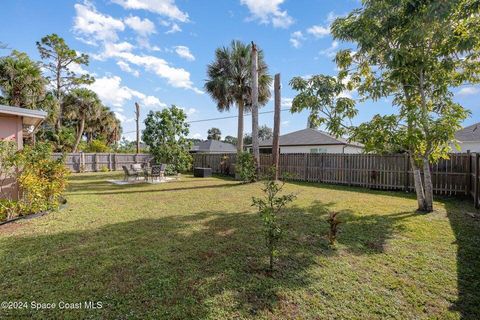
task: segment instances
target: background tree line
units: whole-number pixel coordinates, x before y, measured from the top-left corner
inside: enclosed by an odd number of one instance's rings
[[[64,39],[55,34],[44,36],[36,45],[42,61],[34,61],[25,53],[13,49],[8,55],[0,57],[0,104],[31,109],[45,110],[49,115],[37,134],[37,137],[44,141],[50,141],[56,151],[65,152],[87,151],[96,152],[105,152],[116,148],[122,132],[121,124],[109,107],[105,106],[99,98],[96,93],[86,87],[96,80],[88,74],[78,74],[71,70],[73,66],[87,66],[90,58],[85,54],[80,54],[66,44]],[[5,44],[0,48],[7,49]]]

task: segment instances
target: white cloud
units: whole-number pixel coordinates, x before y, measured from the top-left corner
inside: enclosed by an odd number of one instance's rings
[[[281,107],[286,107],[290,108],[292,106],[293,98],[282,98],[281,101]]]
[[[99,13],[93,5],[86,0],[83,5],[78,3],[74,5],[76,12],[73,29],[75,33],[82,36],[86,36],[90,38],[83,41],[92,44],[96,43],[91,39],[103,41],[111,41],[113,42],[118,40],[117,32],[125,29],[124,23],[120,20],[114,18],[110,16]]]
[[[334,57],[336,53],[336,49],[338,48],[339,44],[339,42],[335,40],[334,40],[329,48],[322,50],[319,52],[321,56],[322,55],[332,58]]]
[[[200,133],[196,133],[191,136],[191,137],[195,139],[202,139],[202,135]]]
[[[121,85],[121,78],[117,76],[104,76],[106,77],[97,78],[95,82],[89,86],[90,89],[97,93],[100,99],[106,104],[118,108],[123,106],[128,101],[137,98],[142,106],[149,107],[166,107],[166,104],[162,102],[157,98],[153,96],[149,96],[125,86]]]
[[[182,110],[187,114],[185,115],[190,116],[197,112],[198,111],[194,108],[190,108],[186,109],[187,108],[182,108]]]
[[[91,73],[83,68],[82,66],[76,63],[71,63],[68,67],[69,70],[77,74],[83,75],[87,74]]]
[[[174,87],[181,88],[190,89],[200,94],[204,92],[195,87],[190,79],[190,73],[182,68],[176,68],[169,65],[168,62],[163,59],[149,55],[137,55],[127,51],[122,51],[106,50],[104,54],[107,57],[112,57],[117,58],[131,64],[144,67],[148,71],[153,72],[162,78],[166,79],[168,83]]]
[[[125,9],[137,9],[145,10],[165,16],[171,19],[176,20],[183,22],[188,22],[188,14],[180,10],[176,5],[174,0],[111,0],[115,3],[121,5]]]
[[[153,22],[146,18],[142,20],[142,19],[136,16],[131,16],[125,19],[124,20],[125,24],[135,31],[136,32],[142,37],[146,37],[151,34],[156,33],[155,26]]]
[[[189,61],[193,61],[196,59],[190,51],[188,47],[184,46],[176,46],[175,49],[175,53],[176,51],[177,55]]]
[[[301,31],[296,31],[292,33],[289,41],[293,47],[298,48],[301,46],[303,40],[305,40],[305,37]]]
[[[307,29],[307,33],[311,34],[312,35],[317,38],[322,38],[328,36],[330,33],[330,26],[326,27],[318,25],[315,25]]]
[[[293,18],[289,16],[287,11],[282,11],[279,7],[285,0],[240,0],[241,4],[247,6],[249,10],[252,15],[252,19],[256,19],[260,21],[260,23],[267,24],[271,23],[274,27],[287,28],[294,23]]]
[[[480,88],[471,86],[467,86],[469,87],[465,87],[460,90],[459,89],[458,95],[464,96],[468,95],[472,95],[479,94],[480,92]]]
[[[117,61],[117,64],[121,70],[131,74],[135,76],[135,77],[139,77],[140,73],[138,70],[133,70],[129,64],[125,62],[120,60],[121,61]]]
[[[182,30],[179,26],[178,24],[174,23],[170,26],[172,27],[167,31],[166,30],[165,34],[171,34],[179,32],[183,31]]]

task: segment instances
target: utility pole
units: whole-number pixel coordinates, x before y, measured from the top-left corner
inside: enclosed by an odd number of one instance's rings
[[[259,93],[258,82],[258,55],[257,48],[254,42],[252,41],[251,61],[252,67],[251,74],[252,72],[252,94],[251,92],[252,100],[252,145],[257,177],[258,179],[260,168],[260,161],[259,144],[258,129],[258,97]]]
[[[139,154],[140,152],[140,132],[139,125],[140,111],[140,107],[138,103],[136,102],[135,101],[136,113],[135,111],[136,119],[136,153]]]
[[[275,180],[278,180],[279,164],[280,151],[279,148],[280,123],[281,103],[281,90],[280,77],[280,73],[274,75],[274,123],[273,136],[272,151],[272,155],[273,165],[275,169]]]

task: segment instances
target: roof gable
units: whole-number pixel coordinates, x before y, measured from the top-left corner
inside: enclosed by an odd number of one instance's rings
[[[363,145],[356,143],[349,143],[346,139],[340,138],[336,138],[332,136],[325,132],[318,130],[310,128],[305,129],[301,130],[282,135],[279,138],[279,142],[280,146],[317,145],[355,145],[360,147]],[[266,140],[260,141],[259,146],[271,146],[273,142],[273,139],[268,139]]]
[[[480,122],[466,127],[456,132],[455,137],[457,140],[462,141],[480,141]]]
[[[227,153],[236,152],[236,148],[234,145],[216,140],[208,140],[200,142],[199,142],[194,145],[191,150],[191,151],[200,152],[222,152]]]

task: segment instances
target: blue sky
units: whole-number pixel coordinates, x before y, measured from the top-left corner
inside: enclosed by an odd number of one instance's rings
[[[236,115],[235,108],[229,113],[218,113],[215,104],[203,90],[207,64],[212,61],[216,47],[228,45],[233,38],[247,42],[253,41],[264,50],[271,74],[282,73],[282,107],[286,109],[296,93],[288,87],[288,82],[292,77],[323,73],[335,75],[335,65],[332,61],[335,50],[349,45],[333,41],[328,31],[329,23],[336,17],[347,13],[361,4],[358,0],[223,0],[131,0],[79,1],[57,0],[44,1],[30,0],[2,0],[0,6],[0,41],[6,43],[11,48],[26,52],[34,59],[40,59],[34,43],[49,33],[56,33],[63,37],[72,48],[90,55],[90,66],[81,68],[75,67],[75,71],[91,73],[98,80],[92,87],[107,105],[113,109],[121,120],[126,138],[133,139],[134,121],[134,102],[138,101],[142,106],[142,120],[149,110],[160,110],[166,106],[174,104],[185,109],[190,121]],[[465,121],[465,126],[477,122],[480,117],[479,87],[465,86],[455,90],[455,99],[472,111],[472,117]],[[223,137],[227,135],[236,136],[236,118],[223,120],[191,123],[190,137],[206,138],[208,128],[217,127],[221,129]],[[359,105],[360,112],[354,123],[368,121],[376,113],[390,113],[394,111],[389,98],[375,103],[367,102]],[[281,134],[305,128],[308,113],[292,114],[282,111]],[[273,114],[260,115],[260,123],[273,127]],[[245,132],[251,132],[250,117],[246,116]],[[263,111],[273,110],[273,99],[264,107]],[[1,54],[9,53],[4,49]]]

